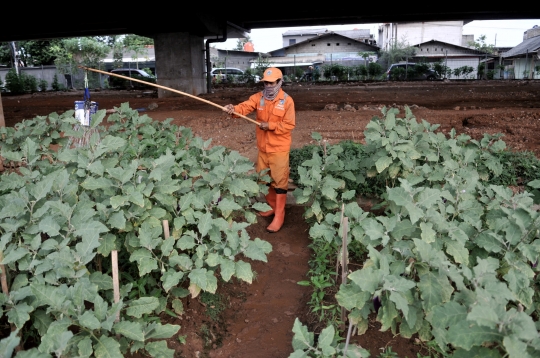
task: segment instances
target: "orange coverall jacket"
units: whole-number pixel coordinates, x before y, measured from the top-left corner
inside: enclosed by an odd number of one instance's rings
[[[267,153],[282,152],[286,152],[290,151],[292,138],[291,133],[295,126],[295,116],[294,103],[291,97],[285,93],[281,88],[276,97],[273,101],[265,100],[261,91],[253,95],[246,101],[239,104],[234,107],[234,111],[243,115],[246,115],[256,110],[257,112],[256,120],[259,122],[269,122],[269,130],[266,131],[256,127],[257,146],[260,151]]]

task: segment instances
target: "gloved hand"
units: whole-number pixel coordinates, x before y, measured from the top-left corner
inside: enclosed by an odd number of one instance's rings
[[[234,110],[234,105],[230,104],[229,104],[225,106],[224,107],[223,111],[227,112],[229,115],[233,114]]]

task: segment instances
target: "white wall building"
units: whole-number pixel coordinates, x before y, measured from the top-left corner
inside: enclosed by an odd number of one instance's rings
[[[471,40],[471,35],[463,35],[463,25],[467,23],[463,21],[438,21],[436,22],[419,22],[397,23],[385,23],[379,26],[379,38],[378,43],[381,48],[386,51],[391,44],[404,42],[409,45],[413,45],[422,43],[433,40],[436,40],[459,46],[469,47],[467,41]]]

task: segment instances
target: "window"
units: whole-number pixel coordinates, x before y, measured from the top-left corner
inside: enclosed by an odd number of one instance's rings
[[[339,46],[340,44],[341,43],[336,43],[336,46]]]
[[[296,43],[296,39],[289,39],[289,45],[297,44]]]
[[[316,46],[316,44],[314,43],[312,43],[311,46]]]
[[[329,43],[327,43],[327,46],[331,46],[331,44]]]
[[[348,43],[346,44],[350,46],[351,44],[352,43]]]

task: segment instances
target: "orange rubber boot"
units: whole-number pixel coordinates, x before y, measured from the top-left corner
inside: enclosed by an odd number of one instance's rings
[[[271,224],[267,228],[268,232],[274,233],[280,230],[283,224],[284,220],[285,211],[285,207],[287,196],[287,194],[276,194],[276,198],[275,215],[273,220]]]
[[[273,215],[275,210],[276,204],[276,193],[274,189],[275,188],[269,187],[269,189],[268,193],[265,197],[268,204],[269,205],[270,205],[272,209],[268,211],[258,213],[259,216],[266,217]]]

